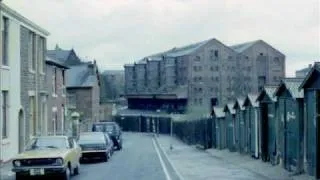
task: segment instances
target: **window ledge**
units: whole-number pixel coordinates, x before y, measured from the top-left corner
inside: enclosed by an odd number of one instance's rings
[[[1,145],[9,145],[10,144],[10,140],[7,138],[3,139],[2,139],[1,143],[3,144]]]
[[[45,75],[45,73],[44,72],[40,72],[40,75]]]
[[[1,67],[0,65],[1,69],[11,70],[10,69],[10,67],[6,65],[1,65]]]
[[[29,73],[35,74],[35,71],[31,69],[29,69]]]
[[[58,95],[54,93],[53,92],[52,97],[58,97]]]

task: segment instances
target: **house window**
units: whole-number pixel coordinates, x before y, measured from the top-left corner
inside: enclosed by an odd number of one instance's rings
[[[217,66],[215,67],[216,71],[219,71],[219,67]]]
[[[68,107],[75,108],[76,106],[76,95],[72,93],[68,93],[68,98],[67,96],[68,103]]]
[[[201,80],[202,82],[202,77],[201,76],[198,78],[200,82]]]
[[[275,57],[274,59],[274,63],[275,65],[280,66],[281,65],[280,61],[278,57]]]
[[[53,95],[56,95],[57,85],[57,68],[54,68],[52,78],[52,91]]]
[[[8,137],[8,125],[9,119],[8,115],[9,111],[9,102],[8,91],[2,91],[2,104],[3,102],[2,107],[2,138],[4,139]]]
[[[9,65],[8,60],[8,47],[9,47],[8,43],[9,43],[8,39],[9,35],[8,37],[9,29],[9,19],[7,17],[3,17],[3,23],[2,28],[3,26],[2,35],[2,54],[3,52],[2,57],[2,65],[8,66]]]
[[[65,96],[66,92],[65,81],[65,70],[62,70],[62,82],[63,88],[62,86],[63,91],[62,89],[62,94],[64,94]],[[160,83],[159,81],[158,83]]]
[[[41,37],[38,40],[38,53],[39,69],[41,73],[44,73],[45,72],[44,67],[44,39],[45,38]]]
[[[30,119],[30,133],[29,131],[30,135],[31,135],[35,136],[36,134],[36,113],[35,102],[35,98],[34,96],[30,96],[29,101],[30,105],[29,103],[30,109],[29,113]]]
[[[29,32],[28,45],[28,54],[30,65],[30,69],[33,71],[37,70],[36,69],[36,58],[35,54],[36,50],[35,46],[36,42],[35,44],[36,38],[35,33],[31,32]]]
[[[202,88],[199,88],[199,92],[202,92]]]
[[[194,66],[193,68],[196,73],[197,70],[197,66]]]
[[[194,104],[197,104],[198,100],[197,102],[197,98],[194,99]]]
[[[218,50],[215,50],[214,52],[214,56],[217,57],[219,56]]]
[[[41,128],[43,133],[46,134],[47,132],[47,99],[46,95],[42,95],[41,98],[41,106],[39,107],[40,109]]]
[[[263,56],[263,53],[260,53],[260,56]]]
[[[198,69],[200,71],[202,71],[202,66],[199,66]]]
[[[202,102],[202,98],[199,98],[199,105],[202,105],[203,101]]]
[[[211,66],[210,69],[212,72],[214,70],[213,66]]]
[[[219,77],[216,77],[216,81],[219,81]]]

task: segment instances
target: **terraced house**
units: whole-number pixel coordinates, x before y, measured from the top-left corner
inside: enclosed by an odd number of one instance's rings
[[[58,60],[58,61],[69,68],[66,72],[65,77],[66,82],[65,83],[67,95],[66,118],[70,118],[71,112],[76,112],[80,113],[81,117],[80,117],[85,130],[89,127],[91,123],[99,119],[100,99],[100,78],[98,69],[96,61],[90,62],[83,62],[76,53],[74,49],[68,50],[61,49],[57,44],[55,50],[48,50],[47,53],[48,57]]]
[[[47,76],[46,81],[48,89],[48,108],[47,113],[48,117],[47,128],[47,134],[62,134],[68,129],[69,125],[66,120],[66,112],[67,114],[66,106],[66,69],[70,69],[58,60],[46,56],[46,70]]]
[[[2,3],[1,8],[0,20],[1,26],[1,62],[0,66],[1,108],[0,112],[1,116],[0,120],[1,134],[0,142],[2,146],[0,154],[1,154],[0,161],[7,161],[24,148],[25,142],[31,137],[44,131],[43,120],[46,119],[45,110],[47,103],[47,94],[45,84],[45,62],[44,57],[46,46],[46,39],[49,34],[48,32],[9,7]]]
[[[148,109],[153,110],[160,109],[170,112],[184,112],[191,109],[205,109],[208,113],[214,105],[222,105],[233,100],[237,97],[242,97],[249,93],[257,93],[262,89],[265,84],[276,85],[285,75],[285,55],[262,40],[253,41],[232,46],[228,46],[213,37],[212,39],[181,47],[175,47],[169,50],[163,52],[148,56],[132,64],[125,64],[125,93],[128,100],[129,108],[138,109]]]

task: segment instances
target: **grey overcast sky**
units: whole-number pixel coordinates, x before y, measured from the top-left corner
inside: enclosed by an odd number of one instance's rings
[[[296,69],[305,67],[310,63],[320,60],[320,23],[319,0],[4,0],[4,3],[52,33],[48,38],[48,48],[52,49],[58,43],[61,48],[68,49],[73,48],[82,57],[95,58],[101,69],[123,69],[123,64],[130,63],[150,54],[187,44],[212,38],[216,38],[227,45],[235,44],[258,39],[264,40],[286,55],[286,72],[288,76],[293,76]]]

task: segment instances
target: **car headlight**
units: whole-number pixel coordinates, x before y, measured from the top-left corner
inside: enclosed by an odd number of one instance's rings
[[[14,160],[16,161],[13,161],[14,166],[20,167],[21,166],[21,162],[18,160]]]
[[[56,160],[54,164],[58,166],[64,165],[63,164],[63,159],[59,158],[57,159]]]

